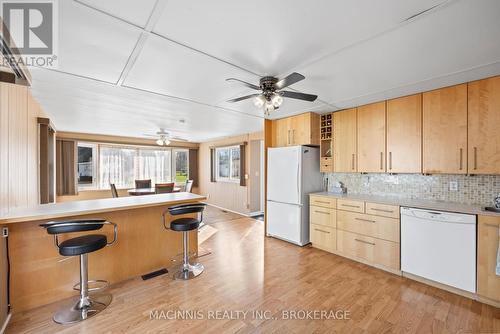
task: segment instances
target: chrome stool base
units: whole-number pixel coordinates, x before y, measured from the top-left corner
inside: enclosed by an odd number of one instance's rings
[[[53,319],[56,323],[63,324],[70,324],[82,321],[91,317],[97,314],[106,308],[112,302],[112,294],[92,294],[83,300],[78,296],[73,298],[69,301],[54,315]]]
[[[194,263],[192,264],[188,263],[187,265],[182,265],[173,275],[174,279],[179,280],[189,280],[194,278],[202,274],[204,270],[204,266],[202,264],[198,263]]]

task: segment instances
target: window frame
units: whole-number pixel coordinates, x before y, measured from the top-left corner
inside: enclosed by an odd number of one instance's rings
[[[239,151],[240,155],[240,164],[241,162],[241,150],[239,145],[233,145],[229,146],[219,147],[215,148],[215,170],[216,182],[239,183],[240,183],[241,173],[241,168],[240,168],[238,177],[236,178],[231,175],[233,174],[232,153],[233,149],[237,149]],[[218,152],[222,150],[228,150],[229,154],[229,177],[220,177],[219,170],[219,156]]]
[[[174,182],[176,186],[182,185],[185,183],[175,181],[176,177],[176,163],[174,157],[175,151],[183,151],[187,152],[187,180],[189,180],[189,148],[177,147],[169,147],[142,145],[124,144],[120,144],[99,142],[77,141],[77,150],[79,146],[86,147],[93,147],[93,166],[94,176],[92,185],[77,185],[79,191],[89,191],[93,190],[97,191],[102,190],[109,190],[111,187],[100,187],[100,163],[99,165],[101,151],[100,147],[110,147],[124,149],[130,149],[135,150],[134,161],[138,157],[140,150],[153,150],[157,151],[159,150],[170,151],[170,172],[171,182]],[[117,187],[117,189],[132,189],[128,187]],[[137,166],[134,166],[134,176],[137,172]]]

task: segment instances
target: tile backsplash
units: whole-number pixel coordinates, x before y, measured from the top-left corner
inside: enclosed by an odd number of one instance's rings
[[[493,204],[493,200],[500,192],[500,176],[490,175],[467,176],[463,175],[431,175],[409,174],[397,174],[393,175],[387,174],[331,173],[325,173],[324,178],[329,180],[330,187],[336,182],[342,182],[346,187],[348,193],[355,194],[365,194],[406,198],[437,200],[470,204],[489,205]],[[458,188],[453,190],[453,182],[457,182]]]

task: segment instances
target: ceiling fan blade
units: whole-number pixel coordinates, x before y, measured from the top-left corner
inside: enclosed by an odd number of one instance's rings
[[[306,78],[303,75],[296,72],[295,72],[276,82],[275,86],[277,90],[279,90],[289,86]]]
[[[252,94],[250,95],[244,96],[237,98],[236,98],[226,101],[232,103],[237,102],[248,99],[259,96],[260,95],[262,94]]]
[[[243,81],[239,79],[233,78],[229,78],[225,80],[231,82],[233,81],[241,83],[246,86],[253,89],[257,90],[261,90],[261,88],[259,86]]]
[[[298,92],[288,91],[280,91],[279,94],[284,97],[296,99],[303,100],[307,101],[312,102],[316,100],[318,96],[316,95],[302,93]]]

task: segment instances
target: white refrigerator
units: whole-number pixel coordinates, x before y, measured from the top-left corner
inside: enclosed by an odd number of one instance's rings
[[[302,246],[309,243],[309,193],[322,191],[323,179],[320,170],[319,148],[304,146],[294,146],[290,147],[268,148],[267,183],[267,235],[281,239]]]

